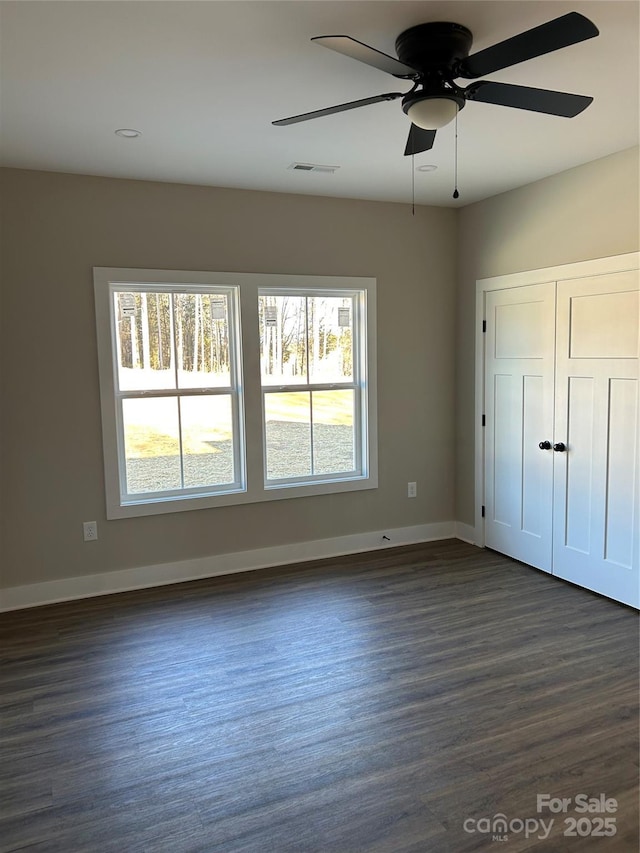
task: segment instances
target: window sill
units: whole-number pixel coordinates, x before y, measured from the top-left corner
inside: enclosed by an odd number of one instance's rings
[[[177,497],[141,502],[131,502],[107,507],[107,519],[111,520],[173,513],[185,511],[200,510],[228,506],[236,506],[278,500],[282,500],[376,489],[378,485],[377,477],[370,476],[343,480],[324,481],[316,483],[299,485],[295,484],[271,486],[261,489],[251,489],[193,497]]]

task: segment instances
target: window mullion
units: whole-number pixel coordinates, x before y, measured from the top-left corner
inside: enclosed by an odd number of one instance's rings
[[[182,412],[181,397],[176,397],[178,408],[178,425],[179,447],[180,462],[181,484],[181,488],[185,489],[184,474],[184,462],[183,445],[182,422]]]
[[[241,323],[242,319],[242,312],[239,304],[226,293],[225,297],[227,309],[227,344],[229,364],[229,372],[231,385],[229,392],[231,396],[232,414],[233,481],[246,483],[246,456],[245,452],[246,438],[244,423],[240,413],[241,405],[241,395],[245,392],[240,390],[244,371]]]
[[[310,388],[309,395],[310,419],[310,433],[311,451],[310,455],[311,467],[311,476],[315,475],[314,444],[314,431],[313,408],[313,392]]]
[[[364,474],[366,449],[366,431],[363,418],[366,407],[364,403],[365,388],[363,381],[363,370],[364,366],[361,349],[362,340],[361,335],[365,321],[365,315],[363,303],[363,296],[359,295],[356,299],[352,295],[349,300],[352,321],[351,328],[352,350],[352,377],[354,385],[354,404],[353,419],[354,441],[354,464],[357,470]]]
[[[356,390],[361,387],[361,383],[352,381],[345,383],[316,383],[289,385],[268,385],[262,386],[264,393],[276,393],[301,392],[313,390],[318,391]]]
[[[175,295],[172,291],[169,295],[170,297],[170,304],[171,308],[170,315],[171,331],[172,361],[174,369],[174,374],[175,390],[179,388],[178,378],[177,355],[176,327],[175,320],[175,314],[176,306]]]
[[[309,298],[308,295],[305,299],[306,342],[306,370],[307,384],[309,396],[310,437],[310,453],[311,475],[312,477],[314,474],[314,435],[313,412],[313,394],[310,387],[310,367],[309,344]]]
[[[306,373],[307,387],[310,383],[310,377],[309,344],[309,317],[308,304],[309,300],[308,297],[305,297],[305,332],[306,330],[305,339],[306,361]]]
[[[178,419],[179,456],[180,460],[181,488],[184,489],[184,470],[183,449],[181,401],[179,395],[178,364],[178,352],[176,338],[176,324],[175,320],[176,302],[176,294],[170,293],[171,309],[170,315],[171,319],[171,329],[173,356],[174,374]]]
[[[233,394],[235,390],[232,386],[213,386],[211,387],[177,389],[171,388],[152,390],[154,391],[133,389],[129,391],[115,392],[116,399],[151,399],[165,397],[175,397],[179,398],[188,397],[221,396],[228,396]]]

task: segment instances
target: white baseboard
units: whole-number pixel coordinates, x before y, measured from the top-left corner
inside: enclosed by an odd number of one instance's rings
[[[359,534],[200,558],[75,577],[7,588],[0,591],[0,611],[5,611],[164,585],[294,563],[456,537],[458,524],[454,522],[442,522]],[[390,541],[383,540],[383,535],[388,536]]]
[[[455,537],[469,544],[476,545],[476,532],[474,526],[465,524],[456,520],[455,525]]]

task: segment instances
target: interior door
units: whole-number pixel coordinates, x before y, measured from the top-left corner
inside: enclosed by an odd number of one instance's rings
[[[554,440],[557,449],[553,454],[555,468],[553,574],[635,607],[640,606],[639,543],[640,530],[639,378],[639,341],[640,311],[637,272],[622,272],[557,283],[556,410]]]
[[[487,546],[548,572],[552,571],[552,510],[554,453],[551,447],[553,436],[555,318],[555,282],[488,292],[486,298],[485,385],[485,539]]]

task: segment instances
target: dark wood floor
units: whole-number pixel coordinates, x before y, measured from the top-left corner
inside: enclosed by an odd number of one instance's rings
[[[463,853],[468,850],[635,852],[638,848],[638,626],[636,613],[491,552],[451,541],[15,612],[2,616],[2,738],[0,847],[1,851],[223,853]],[[615,814],[575,813],[573,797],[601,795],[618,800]],[[579,831],[606,830],[596,818],[615,817],[614,837],[564,836],[570,817],[583,818]],[[513,823],[507,842],[498,843],[480,829],[498,812]],[[537,813],[537,794],[573,798],[566,814]],[[541,826],[527,838],[518,821],[555,818],[549,839]]]

